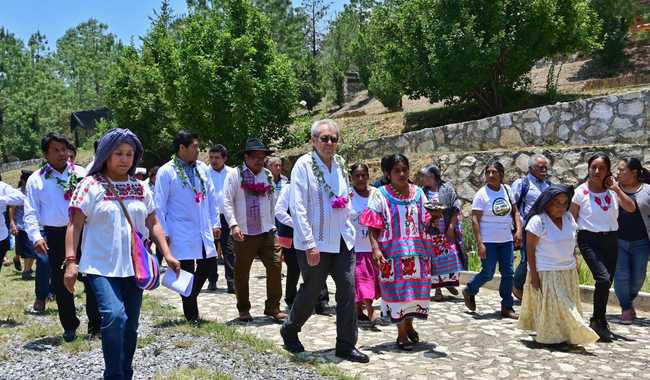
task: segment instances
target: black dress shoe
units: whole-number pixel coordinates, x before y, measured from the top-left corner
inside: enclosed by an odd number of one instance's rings
[[[65,342],[69,342],[73,341],[76,337],[76,330],[74,329],[70,330],[65,330],[63,334],[63,338]]]
[[[280,330],[280,333],[283,340],[285,349],[290,352],[295,354],[300,353],[305,351],[304,347],[300,341],[297,336],[291,338],[283,325]]]
[[[227,289],[227,293],[230,294],[235,294],[236,292],[235,293],[235,288],[233,287],[228,287]]]
[[[216,291],[217,289],[217,282],[215,281],[209,281],[208,288],[209,291]]]
[[[419,343],[419,334],[414,330],[409,330],[411,331],[407,331],[407,334],[408,338],[411,342],[415,344]]]
[[[369,357],[365,354],[359,351],[359,350],[355,348],[351,350],[343,352],[336,349],[335,355],[340,358],[351,362],[364,363],[369,363]]]
[[[397,337],[396,344],[399,350],[406,351],[412,351],[412,347],[407,343],[406,344],[401,342],[400,341]]]

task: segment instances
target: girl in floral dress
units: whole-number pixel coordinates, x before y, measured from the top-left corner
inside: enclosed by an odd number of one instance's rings
[[[397,324],[398,335],[396,343],[401,350],[411,350],[411,344],[419,343],[419,336],[413,325],[413,318],[426,319],[428,315],[431,281],[430,241],[426,234],[426,229],[431,217],[424,207],[427,199],[421,188],[409,183],[409,161],[404,155],[398,154],[382,158],[382,171],[389,174],[390,184],[381,187],[371,195],[367,208],[361,216],[360,223],[369,227],[369,233],[373,255],[373,259],[380,270],[381,309],[382,317]]]

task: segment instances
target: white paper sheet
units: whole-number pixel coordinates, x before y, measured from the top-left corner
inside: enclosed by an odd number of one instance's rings
[[[181,269],[178,277],[175,272],[169,268],[164,274],[162,280],[162,285],[172,290],[185,297],[188,297],[191,293],[193,285],[194,276],[192,273],[185,271]]]

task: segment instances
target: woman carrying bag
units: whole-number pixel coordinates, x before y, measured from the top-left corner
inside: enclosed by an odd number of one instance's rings
[[[105,362],[104,379],[129,379],[133,377],[132,361],[136,346],[138,322],[142,300],[143,287],[149,289],[157,284],[157,267],[151,268],[149,284],[144,284],[142,269],[151,259],[142,242],[152,237],[165,258],[170,269],[179,272],[180,264],[171,254],[156,216],[152,192],[133,176],[137,162],[141,159],[143,152],[142,145],[137,136],[127,129],[111,129],[100,139],[94,163],[87,176],[77,186],[70,203],[70,222],[67,229],[64,283],[69,292],[73,292],[78,272],[86,274],[91,288],[96,295],[101,319],[102,348]],[[82,257],[77,267],[76,254],[83,229],[83,238],[81,243]]]

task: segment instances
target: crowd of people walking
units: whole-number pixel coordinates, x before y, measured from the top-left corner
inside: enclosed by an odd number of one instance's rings
[[[493,278],[498,263],[500,274],[501,317],[517,319],[519,328],[535,331],[537,343],[586,345],[613,340],[606,313],[610,287],[614,284],[624,323],[631,323],[636,316],[633,303],[644,282],[650,249],[650,175],[637,158],[621,159],[614,174],[609,156],[597,152],[588,161],[588,176],[577,188],[549,181],[550,161],[540,153],[530,157],[529,171],[510,186],[505,183],[505,167],[495,159],[483,168],[485,183],[474,195],[469,216],[482,270],[460,290],[460,272],[468,267],[468,249],[462,226],[462,205],[452,183],[446,181],[440,168],[432,164],[415,172],[406,156],[392,153],[381,160],[382,177],[371,186],[369,168],[365,163],[348,164],[336,153],[341,131],[333,120],[319,120],[311,127],[312,150],[297,159],[288,178],[282,174],[282,163],[259,138],[247,139],[236,167],[226,166],[230,153],[222,144],[209,147],[207,163],[199,160],[201,141],[198,135],[181,130],[175,138],[171,160],[147,171],[138,167],[145,149],[136,135],[126,129],[111,129],[96,142],[94,159],[86,169],[74,164],[71,144],[60,134],[50,133],[41,140],[45,163],[37,172],[22,172],[18,190],[0,181],[0,207],[8,210],[8,225],[0,224],[0,254],[5,257],[10,234],[15,235],[17,255],[23,258],[26,278],[36,262],[34,312],[44,312],[48,298],[54,295],[65,341],[75,340],[79,325],[73,292],[78,278],[84,284],[89,335],[101,336],[106,379],[131,379],[143,287],[137,286],[133,249],[138,240],[155,243],[155,253],[171,272],[188,271],[195,276],[188,296],[181,296],[184,315],[190,324],[199,325],[198,297],[206,282],[209,291],[217,288],[219,258],[224,262],[227,292],[236,296],[239,322],[252,322],[249,288],[251,265],[258,258],[267,270],[264,314],[281,324],[280,331],[286,350],[296,353],[306,350],[298,337],[311,314],[324,312],[329,302],[328,275],[335,281],[337,339],[334,351],[339,358],[367,364],[369,357],[356,348],[359,322],[395,324],[397,349],[409,351],[421,341],[414,320],[427,318],[433,301],[445,301],[445,292],[462,297],[468,310],[476,311],[480,289]],[[588,324],[583,318],[578,283],[576,246],[595,279],[594,310]],[[281,263],[286,263],[284,306]],[[514,268],[516,250],[522,253],[518,268]],[[519,315],[514,308],[516,297],[522,300]],[[380,299],[379,314],[372,306]]]

